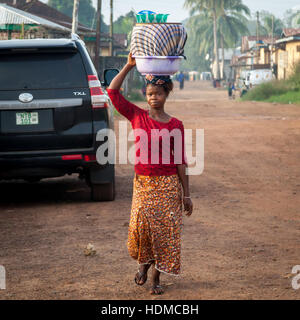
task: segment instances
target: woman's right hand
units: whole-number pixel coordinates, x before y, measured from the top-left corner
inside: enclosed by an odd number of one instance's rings
[[[128,56],[128,59],[127,64],[131,66],[132,67],[134,67],[136,64],[135,58],[133,56],[132,58],[132,53],[130,52]]]

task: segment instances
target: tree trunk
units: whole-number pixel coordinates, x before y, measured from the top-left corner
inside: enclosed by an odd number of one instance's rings
[[[99,58],[100,48],[101,30],[101,14],[102,4],[102,0],[98,0],[97,3],[97,12],[96,31],[96,38],[95,51],[94,64],[97,71],[98,73],[99,71]]]
[[[212,11],[213,16],[213,20],[214,38],[214,51],[216,67],[216,79],[220,79],[220,75],[219,60],[218,46],[217,39],[217,19],[216,8],[213,8]]]
[[[113,0],[110,0],[110,34],[109,51],[109,55],[112,56],[113,56]]]
[[[73,10],[72,27],[72,33],[77,33],[78,23],[78,14],[79,0],[74,0]]]

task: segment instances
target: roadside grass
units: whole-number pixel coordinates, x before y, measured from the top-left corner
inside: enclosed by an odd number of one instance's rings
[[[286,80],[273,80],[269,82],[264,83],[252,89],[245,94],[241,99],[243,101],[261,101],[278,103],[287,104],[300,104],[300,62],[293,66],[293,72],[290,77]]]
[[[269,99],[271,97],[279,96],[287,93],[293,90],[292,89],[291,85],[286,81],[280,80],[272,80],[274,81],[267,82],[260,85],[252,89],[245,94],[241,99],[243,101],[249,100],[254,101],[265,101]]]
[[[276,95],[272,96],[266,100],[264,101],[269,102],[270,102],[286,104],[300,104],[300,91],[289,91],[291,92],[287,92],[281,95]]]

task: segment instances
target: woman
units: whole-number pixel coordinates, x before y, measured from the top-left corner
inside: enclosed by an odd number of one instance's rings
[[[166,113],[164,107],[167,98],[173,87],[170,77],[164,77],[146,76],[146,96],[149,107],[149,111],[144,110],[129,102],[120,94],[119,90],[127,74],[136,64],[134,58],[129,54],[127,63],[111,83],[107,91],[116,109],[131,122],[133,129],[143,129],[146,134],[147,142],[140,137],[139,148],[136,152],[135,174],[133,186],[133,195],[130,222],[128,236],[128,250],[130,255],[139,262],[139,268],[134,281],[139,285],[143,285],[147,280],[148,269],[153,265],[151,294],[160,294],[164,292],[160,284],[160,273],[162,272],[173,275],[178,275],[180,271],[180,234],[182,226],[182,201],[187,215],[192,215],[193,205],[190,197],[188,177],[185,172],[186,166],[184,154],[184,131],[182,122]],[[180,140],[175,137],[171,140],[170,149],[165,148],[165,143],[160,139],[158,149],[153,146],[151,142],[158,130],[168,129],[163,132],[170,132],[175,128],[180,134]],[[171,158],[169,162],[163,161],[167,156]],[[137,147],[138,137],[134,138]],[[152,161],[155,157],[160,161]],[[140,160],[145,153],[144,160]],[[183,188],[183,199],[181,188]]]

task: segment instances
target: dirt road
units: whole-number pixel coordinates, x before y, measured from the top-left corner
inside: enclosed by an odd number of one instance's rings
[[[137,267],[136,262],[129,257],[126,246],[132,189],[133,167],[129,165],[116,165],[117,196],[115,202],[95,203],[89,202],[89,188],[75,176],[45,180],[35,184],[20,182],[0,182],[0,264],[6,268],[6,290],[0,290],[0,299],[300,299],[300,291],[292,288],[292,267],[300,264],[300,170],[300,106],[231,101],[227,100],[226,91],[213,89],[209,83],[187,83],[184,91],[180,92],[177,87],[167,103],[167,112],[184,121],[185,128],[204,129],[205,137],[205,165],[203,175],[190,177],[192,196],[195,208],[193,216],[184,218],[184,230],[182,238],[182,277],[162,276],[162,284],[167,288],[163,296],[153,297],[148,294],[149,282],[143,287],[136,286],[133,280]],[[84,256],[84,247],[91,242],[97,251],[96,256]],[[120,118],[116,118],[116,128]]]

